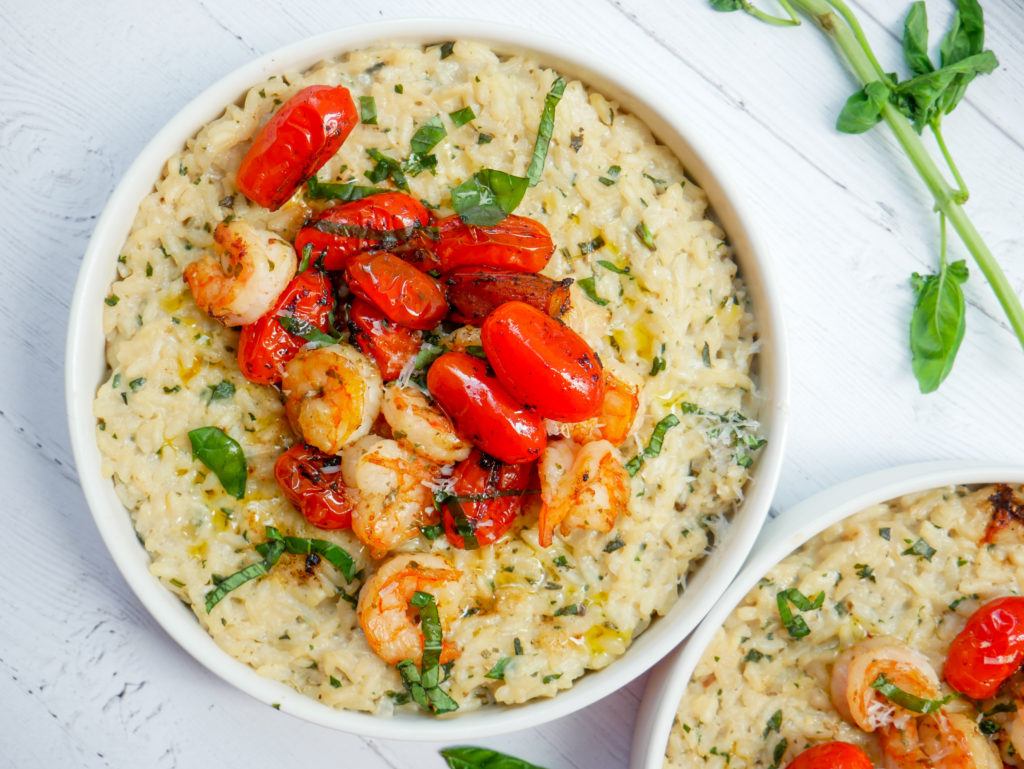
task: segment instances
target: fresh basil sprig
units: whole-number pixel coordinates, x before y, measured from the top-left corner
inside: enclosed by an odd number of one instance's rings
[[[512,756],[486,748],[467,746],[444,748],[440,754],[447,762],[449,769],[545,769],[540,766]]]
[[[239,443],[225,433],[220,427],[206,426],[189,431],[188,435],[192,448],[192,457],[199,460],[216,475],[226,492],[238,499],[244,498],[247,476],[247,467],[245,455]]]
[[[564,93],[566,81],[558,76],[546,95],[530,163],[525,175],[521,177],[493,169],[482,169],[451,191],[453,209],[466,224],[481,226],[492,226],[501,222],[518,207],[528,188],[536,185],[542,175],[554,126],[556,106]]]
[[[1024,348],[1024,307],[986,243],[962,209],[969,196],[966,184],[947,147],[941,128],[942,118],[960,103],[968,85],[977,75],[991,73],[999,64],[993,52],[984,49],[984,17],[978,0],[957,0],[952,25],[942,40],[938,67],[928,55],[928,24],[924,0],[912,3],[904,22],[903,55],[912,76],[903,80],[881,67],[857,18],[843,0],[778,0],[798,24],[794,8],[809,16],[829,37],[862,86],[849,98],[838,117],[837,128],[846,133],[861,133],[884,120],[931,193],[939,216],[941,252],[938,274],[913,278],[917,298],[909,329],[914,371],[921,392],[933,392],[950,372],[963,332],[962,294],[960,286],[966,278],[966,270],[945,263],[945,230],[947,222],[954,228],[995,293],[1020,343]],[[742,11],[766,21],[789,23],[766,15],[747,0],[708,0],[714,9],[725,11]],[[927,127],[932,133],[955,184],[949,184],[919,136]]]
[[[923,698],[912,694],[889,682],[884,673],[880,673],[870,685],[896,704],[915,713],[926,714],[934,713],[954,699],[956,695],[949,695],[939,700]]]

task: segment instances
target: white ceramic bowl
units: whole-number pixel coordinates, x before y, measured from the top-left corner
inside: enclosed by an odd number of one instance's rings
[[[344,29],[293,44],[252,62],[213,85],[176,115],[148,144],[117,187],[98,222],[84,259],[71,310],[66,361],[66,393],[72,442],[81,483],[98,528],[117,565],[135,593],[166,631],[202,664],[227,681],[263,701],[309,721],[368,736],[426,740],[465,739],[530,727],[570,713],[620,688],[652,666],[692,630],[737,573],[765,519],[778,477],[786,429],[788,378],[780,308],[766,272],[767,256],[748,226],[737,197],[711,169],[711,163],[689,132],[702,129],[687,122],[663,93],[645,93],[643,83],[625,83],[611,63],[591,57],[572,42],[542,37],[533,32],[477,22],[432,19],[391,22]],[[427,43],[459,38],[483,41],[504,52],[527,54],[599,90],[642,118],[664,144],[670,145],[694,179],[703,186],[733,246],[761,326],[760,382],[767,399],[762,418],[769,439],[734,525],[696,575],[671,613],[653,624],[621,658],[602,671],[584,676],[573,688],[553,698],[514,707],[490,707],[446,721],[407,713],[388,719],[328,708],[277,682],[265,679],[221,650],[201,628],[190,611],[148,572],[149,560],[110,481],[102,477],[91,403],[106,371],[100,309],[115,274],[115,260],[142,198],[152,189],[165,162],[193,134],[256,83],[283,71],[305,68],[328,56],[389,40]]]
[[[743,570],[696,630],[676,652],[663,660],[651,673],[635,726],[630,769],[662,769],[669,738],[681,698],[700,659],[715,633],[746,594],[771,568],[797,548],[828,527],[870,506],[908,494],[953,484],[1024,483],[1024,466],[944,461],[903,466],[869,474],[837,485],[802,502],[768,523],[758,539]]]

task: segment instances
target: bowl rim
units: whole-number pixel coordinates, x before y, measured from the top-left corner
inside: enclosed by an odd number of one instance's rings
[[[366,736],[412,740],[470,739],[527,728],[570,714],[623,687],[651,667],[692,630],[737,573],[766,518],[779,476],[788,426],[789,366],[780,301],[767,265],[771,262],[764,244],[751,228],[754,220],[722,175],[714,172],[698,142],[681,128],[694,122],[642,83],[626,83],[611,64],[570,43],[519,27],[469,19],[409,18],[346,27],[291,43],[249,62],[212,84],[180,110],[147,144],[119,181],[98,220],[84,256],[70,309],[65,357],[65,393],[71,443],[83,493],[102,538],[126,582],[164,631],[203,666],[231,685],[276,708],[313,723]],[[149,559],[110,480],[103,478],[92,409],[95,393],[106,372],[101,306],[116,272],[115,256],[127,236],[140,203],[160,177],[167,160],[200,128],[262,79],[287,71],[306,69],[322,59],[383,42],[431,43],[455,39],[477,40],[504,52],[525,54],[605,94],[636,115],[681,158],[688,174],[703,187],[732,244],[760,325],[759,377],[764,399],[761,420],[770,439],[758,461],[744,501],[722,543],[705,562],[675,606],[636,639],[627,652],[602,670],[589,672],[557,696],[513,706],[493,705],[450,719],[402,713],[390,718],[330,708],[278,682],[260,677],[255,670],[225,653],[201,627],[190,610],[148,571]]]
[[[719,601],[685,642],[651,671],[638,713],[631,752],[630,769],[663,769],[665,752],[680,700],[707,645],[732,611],[765,573],[796,549],[830,526],[866,508],[904,495],[949,485],[999,483],[1024,483],[1024,465],[996,462],[947,460],[903,465],[862,475],[828,488],[804,500],[769,522],[764,528],[742,570]]]

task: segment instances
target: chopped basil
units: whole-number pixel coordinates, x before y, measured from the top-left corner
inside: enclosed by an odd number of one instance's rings
[[[134,379],[129,382],[129,388],[134,392],[140,389],[147,381],[145,377],[141,377]]]
[[[590,241],[578,243],[581,255],[585,255],[601,249],[606,245],[605,241],[601,235],[598,235]]]
[[[608,304],[609,300],[598,296],[596,292],[595,282],[596,280],[594,276],[577,280],[576,282],[579,287],[589,299],[600,306],[604,306]]]
[[[334,688],[339,688],[342,686],[341,681],[334,676],[330,674],[329,679],[330,686]]]
[[[910,547],[901,552],[901,555],[914,555],[920,558],[930,561],[937,551],[933,548],[922,538],[918,538]]]
[[[767,656],[755,648],[750,648],[747,652],[743,659],[744,662],[759,662]]]
[[[990,736],[998,732],[1001,728],[997,722],[991,719],[983,719],[978,723],[979,730],[983,734]]]
[[[284,543],[275,540],[267,549],[262,560],[250,565],[219,581],[214,589],[207,593],[205,605],[207,614],[230,592],[249,581],[267,574],[272,567],[277,563],[284,551]]]
[[[777,597],[777,607],[782,622],[792,638],[800,638],[809,634],[810,630],[802,616],[794,615],[788,604],[792,603],[799,611],[809,611],[818,609],[822,606],[824,599],[824,591],[819,592],[813,599],[809,599],[797,589],[792,588],[778,592]]]
[[[923,714],[935,713],[952,700],[957,695],[950,695],[940,700],[935,700],[919,697],[907,692],[889,681],[883,672],[869,685],[880,692],[894,703],[910,711]]]
[[[545,768],[518,758],[486,748],[467,746],[445,748],[440,753],[447,763],[449,769],[543,769]]]
[[[768,769],[777,769],[788,747],[788,740],[782,737],[773,750],[773,765]]]
[[[664,358],[656,356],[652,361],[652,365],[649,374],[651,376],[657,375],[660,371],[665,370],[667,364]]]
[[[861,579],[867,579],[872,582],[876,582],[876,578],[873,573],[874,569],[867,564],[862,563],[853,564],[856,571],[856,575]]]
[[[198,459],[215,474],[226,491],[237,499],[244,498],[247,475],[247,469],[245,455],[240,445],[220,428],[212,425],[191,430],[188,434],[192,447],[192,459]]]
[[[315,327],[307,320],[291,316],[279,316],[277,319],[282,328],[290,334],[297,336],[306,341],[311,349],[323,347],[335,344],[340,340],[341,336],[334,336]]]
[[[765,729],[762,734],[762,739],[767,738],[768,734],[773,731],[778,732],[780,731],[782,720],[782,712],[781,709],[775,711],[766,723]]]
[[[582,146],[584,140],[582,127],[579,134],[571,134],[570,139],[570,147],[574,152],[578,153]]]
[[[434,595],[416,590],[409,602],[410,606],[419,610],[421,630],[424,638],[424,644],[420,668],[410,659],[402,660],[397,666],[402,677],[403,684],[411,698],[422,707],[436,714],[451,712],[458,709],[458,704],[445,692],[439,688],[441,667],[439,661],[443,646],[442,629]]]
[[[482,145],[490,143],[494,139],[493,135],[481,132],[477,138],[477,144]]]
[[[553,132],[556,108],[564,92],[567,83],[559,76],[554,82],[546,96],[540,120],[532,158],[526,174],[530,186],[536,186],[542,176],[551,137]]]
[[[440,44],[440,59],[445,59],[452,55],[454,45],[454,41],[447,41]]]
[[[372,148],[365,151],[376,163],[370,171],[365,172],[365,176],[372,182],[376,184],[390,178],[399,189],[408,192],[409,188],[401,163],[395,159],[382,153],[378,150]]]
[[[359,96],[358,99],[360,107],[360,119],[362,124],[371,125],[377,125],[377,109],[375,100],[373,96]]]
[[[547,675],[542,678],[542,683],[545,684],[549,683],[562,677],[562,673],[557,673],[555,674],[551,674]]]
[[[581,616],[586,613],[585,607],[581,604],[570,604],[554,611],[553,616],[579,615]]]
[[[460,127],[475,119],[475,114],[473,110],[469,105],[463,108],[449,113],[449,116],[455,126]]]
[[[104,301],[106,305],[111,306],[115,306],[119,301],[119,297],[113,294],[107,297],[106,297]]]
[[[888,526],[884,528],[878,528],[878,535],[886,541],[890,541],[891,537],[891,530]]]
[[[235,386],[231,381],[223,380],[216,385],[211,385],[206,388],[209,392],[209,402],[220,400],[229,399],[233,397],[236,391]]]
[[[971,599],[977,600],[979,595],[975,593],[969,596],[963,595],[956,599],[951,602],[948,606],[950,611],[956,611],[960,604],[966,600]]]
[[[288,553],[299,555],[319,555],[334,565],[345,578],[347,582],[351,582],[355,577],[355,563],[350,554],[339,546],[325,540],[319,539],[282,536],[277,529],[271,526],[267,526],[265,531],[269,541],[255,546],[256,551],[265,556],[273,542],[281,542]]]
[[[607,170],[607,176],[603,176],[599,177],[598,181],[606,186],[610,186],[616,183],[621,173],[621,167],[614,165]]]
[[[164,386],[162,389],[165,394],[173,394],[181,391],[181,385],[177,384],[171,387]]]
[[[444,533],[443,526],[439,524],[434,525],[424,526],[420,526],[420,533],[427,539],[432,541],[437,539]]]
[[[635,233],[645,247],[652,251],[656,251],[656,245],[652,234],[644,222],[641,221],[634,230]]]
[[[514,652],[516,656],[523,656],[523,648],[520,639],[514,636],[513,643]]]
[[[673,414],[669,414],[660,420],[656,425],[646,448],[635,456],[624,466],[630,476],[635,476],[641,467],[648,458],[654,458],[660,455],[665,435],[673,427],[678,425],[681,421]]]
[[[617,533],[614,538],[607,543],[603,549],[607,553],[611,553],[625,547],[625,543]]]
[[[630,274],[630,269],[628,266],[624,267],[620,267],[612,262],[605,260],[598,260],[597,264],[614,273],[628,275]]]
[[[705,342],[702,349],[701,356],[704,367],[711,368],[711,362],[709,344]]]
[[[390,191],[384,188],[357,185],[353,182],[338,183],[330,182],[320,182],[315,175],[307,181],[307,197],[311,199],[334,199],[346,202],[359,199]]]
[[[445,504],[453,519],[456,534],[463,538],[464,550],[474,550],[479,548],[479,543],[475,535],[475,526],[466,515],[458,498],[454,496],[441,493],[442,503]],[[437,495],[434,500],[436,505]]]
[[[447,135],[446,131],[439,115],[434,115],[417,129],[410,142],[410,149],[416,155],[423,155],[429,152]]]
[[[484,676],[488,678],[498,680],[504,680],[506,668],[513,658],[510,657],[501,657],[498,661]]]

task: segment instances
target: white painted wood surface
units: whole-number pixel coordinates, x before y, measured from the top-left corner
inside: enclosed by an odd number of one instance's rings
[[[62,393],[64,335],[69,304],[80,260],[95,219],[131,159],[173,114],[211,82],[257,55],[319,31],[382,19],[423,16],[482,18],[564,35],[607,56],[690,109],[690,131],[705,135],[721,168],[738,176],[768,241],[786,309],[793,374],[791,438],[775,506],[782,509],[826,486],[867,471],[910,461],[957,457],[1024,461],[1024,356],[988,287],[977,273],[968,284],[968,330],[955,371],[936,395],[920,396],[910,373],[905,338],[911,302],[909,273],[934,268],[939,234],[927,194],[885,129],[860,137],[841,136],[831,127],[852,83],[815,28],[773,29],[744,16],[713,13],[703,0],[523,0],[502,4],[478,0],[350,0],[346,2],[252,0],[96,3],[7,0],[0,5],[0,316],[5,374],[0,384],[5,596],[0,625],[0,767],[249,766],[442,767],[435,745],[369,740],[304,724],[230,689],[183,653],[149,618],[108,558],[82,498],[68,444]],[[1016,291],[1024,294],[1024,11],[1019,0],[984,0],[990,45],[1002,62],[996,73],[973,84],[965,103],[945,123],[948,140],[973,191],[968,211],[1009,274]],[[622,767],[627,762],[634,716],[645,683],[641,680],[585,711],[529,732],[479,741],[555,769]],[[897,68],[904,2],[861,0],[853,3],[887,68]],[[944,29],[953,3],[930,0],[933,26]],[[952,257],[968,256],[954,239]]]

